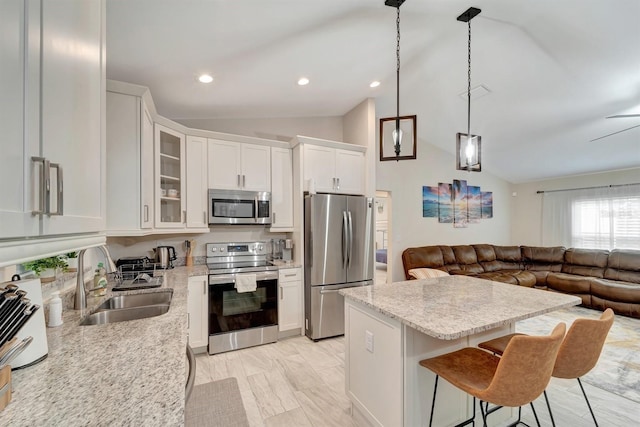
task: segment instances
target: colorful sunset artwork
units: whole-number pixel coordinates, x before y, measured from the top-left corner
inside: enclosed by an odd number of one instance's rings
[[[454,180],[452,186],[453,190],[454,228],[467,228],[468,214],[467,207],[468,209],[467,196],[467,184],[466,180]]]
[[[493,218],[493,193],[484,191],[478,186],[467,185],[467,180],[454,180],[453,183],[439,183],[437,187],[433,186],[422,186],[422,204],[423,218],[438,218],[439,223],[453,223],[454,228],[465,228],[470,223],[479,223],[481,219]]]
[[[423,194],[422,201],[423,217],[429,217],[438,218],[439,192],[438,187],[430,186],[423,186]]]
[[[484,219],[493,218],[493,196],[492,192],[482,192],[482,196],[481,217]]]
[[[452,184],[448,183],[438,183],[439,197],[439,201],[438,218],[440,223],[453,223],[453,213],[452,190]]]

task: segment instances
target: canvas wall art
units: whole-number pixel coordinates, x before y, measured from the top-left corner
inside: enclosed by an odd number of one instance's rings
[[[493,218],[493,192],[481,191],[481,187],[468,185],[466,180],[455,180],[451,183],[440,183],[436,186],[422,186],[422,216],[426,218],[438,218],[438,223],[453,223],[455,228],[465,228],[470,224],[479,223],[481,219]]]

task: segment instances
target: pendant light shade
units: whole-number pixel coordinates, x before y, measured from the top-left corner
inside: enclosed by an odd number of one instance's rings
[[[458,17],[457,20],[468,24],[468,75],[467,98],[467,133],[457,133],[456,138],[456,169],[479,172],[481,171],[481,137],[478,135],[473,135],[470,128],[471,118],[471,29],[471,20],[482,11],[476,8],[471,7]]]
[[[478,135],[470,135],[463,133],[456,133],[456,153],[457,169],[460,170],[474,171],[481,172],[481,137]]]

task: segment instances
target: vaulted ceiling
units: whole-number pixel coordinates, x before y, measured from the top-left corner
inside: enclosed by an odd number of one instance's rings
[[[418,143],[428,142],[454,154],[456,132],[466,132],[467,26],[455,18],[472,5],[483,10],[472,22],[472,88],[482,84],[489,93],[472,100],[471,131],[483,136],[483,169],[514,183],[568,175],[640,167],[640,117],[605,118],[614,115],[640,113],[640,0],[479,0],[407,0],[401,8],[401,65],[400,115],[418,114]],[[367,97],[375,98],[378,117],[395,116],[396,10],[378,0],[107,0],[107,78],[149,86],[159,113],[172,119],[219,118],[253,118],[341,116]],[[196,80],[201,73],[211,73],[215,81],[205,85]],[[311,80],[307,86],[296,85],[302,75]],[[375,89],[368,86],[375,79],[382,83]]]

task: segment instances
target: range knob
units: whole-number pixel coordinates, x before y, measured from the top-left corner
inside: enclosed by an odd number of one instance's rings
[[[217,252],[217,248],[216,247],[212,247],[211,250],[211,252]]]
[[[261,251],[265,248],[264,247],[263,245],[258,245],[258,250]]]
[[[225,250],[225,248],[224,247],[220,247],[220,252],[224,252]]]

